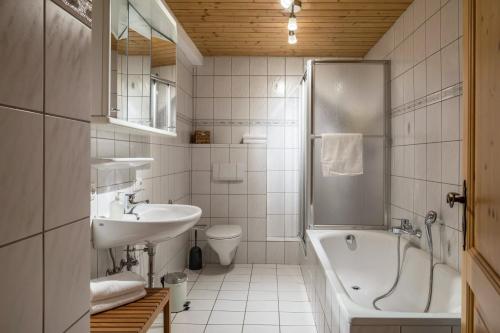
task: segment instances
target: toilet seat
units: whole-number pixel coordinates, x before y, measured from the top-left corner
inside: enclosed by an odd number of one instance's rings
[[[230,239],[240,237],[242,232],[241,226],[237,225],[215,225],[206,230],[206,237],[210,239],[222,240],[223,239]]]

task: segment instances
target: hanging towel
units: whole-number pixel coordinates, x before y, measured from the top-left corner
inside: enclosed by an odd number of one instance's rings
[[[142,290],[138,290],[134,291],[114,297],[108,298],[93,302],[91,302],[91,306],[90,313],[93,314],[101,312],[117,307],[133,302],[145,296],[147,291],[142,286]]]
[[[92,302],[115,297],[132,292],[144,290],[145,284],[145,280],[139,275],[129,271],[124,272],[104,277],[92,280],[90,281],[91,299]]]
[[[356,133],[328,133],[322,135],[321,161],[322,175],[326,177],[337,175],[346,175],[351,176],[363,174],[363,139],[362,134]]]

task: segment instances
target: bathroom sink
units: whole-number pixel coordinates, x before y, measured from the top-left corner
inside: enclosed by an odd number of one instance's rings
[[[187,231],[195,225],[199,219],[202,212],[199,207],[187,205],[165,204],[143,204],[138,206],[134,210],[134,214],[124,214],[122,219],[118,219],[99,217],[94,218],[92,224],[94,248],[108,248],[132,244],[139,244],[144,243],[155,244],[177,236]]]

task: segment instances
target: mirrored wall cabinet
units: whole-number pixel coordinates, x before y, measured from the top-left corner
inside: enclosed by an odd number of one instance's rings
[[[94,57],[97,70],[94,90],[96,98],[92,118],[92,126],[98,128],[104,127],[115,131],[131,133],[176,136],[176,84],[177,80],[176,57],[177,30],[176,22],[162,0],[112,0],[94,2],[93,42],[97,51]]]

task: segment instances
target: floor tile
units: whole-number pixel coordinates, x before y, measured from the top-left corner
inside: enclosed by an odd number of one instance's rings
[[[173,324],[205,324],[207,323],[210,316],[210,311],[185,311],[176,314]]]
[[[205,290],[219,290],[221,286],[222,282],[221,281],[213,282],[205,282],[199,281],[195,283],[192,289],[192,290],[196,290],[200,289]]]
[[[246,312],[245,317],[245,322],[244,320],[245,325],[279,325],[280,321],[279,313],[277,312]]]
[[[276,264],[253,264],[253,269],[260,268],[275,268],[277,267]]]
[[[308,301],[308,297],[306,292],[305,291],[299,292],[301,291],[278,291],[279,300],[282,301]]]
[[[210,311],[212,310],[215,303],[215,301],[214,299],[208,300],[193,300],[195,299],[191,300],[190,299],[190,303],[189,308],[190,306],[190,311]]]
[[[278,296],[276,292],[268,291],[250,291],[248,295],[248,300],[253,300],[251,301],[258,300],[263,300],[261,301],[268,300],[278,300]]]
[[[276,291],[278,290],[278,286],[276,282],[272,281],[274,282],[251,282],[250,285],[250,291]]]
[[[316,333],[316,330],[314,326],[281,326],[280,329],[281,329],[281,333]]]
[[[218,299],[220,300],[217,300],[213,309],[219,311],[245,311],[246,309],[247,303],[246,301],[242,301],[226,300]]]
[[[207,300],[216,299],[217,297],[218,291],[210,290],[192,290],[187,296],[188,301],[189,300]]]
[[[278,301],[249,301],[247,302],[246,311],[249,312],[253,312],[272,311],[279,311],[278,305]]]
[[[242,325],[245,317],[245,312],[236,312],[216,311],[212,311],[209,321],[209,325]]]
[[[217,296],[218,299],[227,300],[246,300],[248,296],[248,291],[220,291],[218,297]]]
[[[310,302],[296,302],[284,301],[280,301],[279,304],[279,311],[282,312],[297,312],[308,313],[312,312],[312,308]]]
[[[278,283],[278,287],[279,291],[299,291],[304,292],[306,291],[305,286],[305,284],[301,283],[289,283],[281,282],[283,283]]]
[[[171,325],[172,331],[172,333],[203,333],[205,328],[205,325],[199,325],[181,324],[173,324]]]
[[[276,275],[277,272],[275,268],[254,268],[252,271],[252,275]]]
[[[279,313],[280,317],[280,324],[284,326],[288,326],[288,325],[292,326],[309,325],[314,325],[314,322],[312,313],[295,313],[281,312]]]
[[[227,282],[225,280],[220,289],[220,290],[237,291],[248,291],[249,287],[249,283],[247,282]]]
[[[277,275],[278,283],[304,283],[302,276],[296,275],[298,276],[290,275]]]
[[[225,274],[218,274],[210,275],[206,274],[208,275],[201,275],[199,276],[197,281],[200,282],[214,282],[223,281],[225,276]]]
[[[246,275],[234,274],[227,274],[225,277],[224,282],[250,282],[250,274]]]
[[[280,330],[279,326],[265,325],[244,325],[243,328],[243,333],[280,333]]]
[[[263,283],[270,282],[274,282],[278,281],[276,276],[272,275],[254,275],[252,274],[251,278],[251,282],[265,282]]]
[[[204,333],[241,333],[242,329],[242,325],[207,325],[206,329]]]

